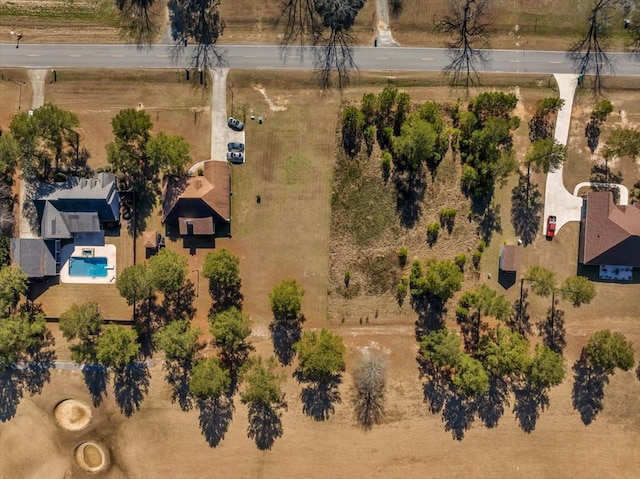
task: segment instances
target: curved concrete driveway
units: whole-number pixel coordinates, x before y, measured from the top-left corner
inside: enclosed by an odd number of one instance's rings
[[[543,222],[543,232],[546,236],[548,215],[556,215],[556,233],[560,230],[564,224],[573,221],[580,221],[581,217],[582,199],[571,194],[565,187],[563,181],[563,166],[561,165],[556,169],[549,172],[546,179],[545,200]],[[577,84],[577,74],[553,74],[559,87],[559,97],[565,101],[562,109],[558,112],[555,131],[555,140],[559,143],[566,146],[568,138],[572,107],[574,95]]]
[[[574,189],[574,196],[577,196],[580,189],[584,187],[593,187],[591,186],[602,188],[617,188],[619,192],[619,198],[618,205],[628,205],[629,192],[627,187],[623,185],[619,184],[604,183],[598,182],[580,182]]]

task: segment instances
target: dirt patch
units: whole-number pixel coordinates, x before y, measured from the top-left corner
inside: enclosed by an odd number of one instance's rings
[[[92,417],[91,409],[87,405],[80,401],[72,399],[67,399],[58,404],[54,410],[54,416],[59,426],[66,430],[73,431],[78,431],[87,427]]]
[[[99,472],[107,468],[109,464],[108,450],[105,449],[104,446],[94,442],[84,442],[77,447],[74,454],[74,458],[77,465],[85,471],[93,473]]]

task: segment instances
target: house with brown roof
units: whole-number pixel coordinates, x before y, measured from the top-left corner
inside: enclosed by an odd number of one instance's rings
[[[608,191],[588,192],[584,203],[580,234],[579,262],[586,265],[601,265],[624,266],[636,268],[640,268],[640,205],[621,206],[614,203],[612,193]]]
[[[516,274],[520,267],[521,250],[515,245],[503,245],[501,249],[499,260],[499,271],[510,274]]]
[[[169,177],[164,179],[163,190],[162,221],[167,228],[167,234],[184,237],[197,236],[230,236],[230,192],[230,165],[225,161],[206,161],[203,166],[202,176],[184,177]]]

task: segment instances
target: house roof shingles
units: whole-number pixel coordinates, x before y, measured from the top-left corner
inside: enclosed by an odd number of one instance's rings
[[[520,256],[521,251],[517,246],[513,245],[504,245],[501,250],[499,262],[499,266],[502,271],[509,272],[517,272],[520,266]]]
[[[584,226],[584,235],[582,257],[583,263],[589,265],[622,265],[636,267],[640,267],[640,205],[626,206],[614,205],[612,192],[605,191],[588,193],[586,204],[587,211]]]
[[[203,167],[203,176],[198,176],[186,178],[170,178],[164,183],[163,200],[163,222],[178,223],[180,217],[194,219],[218,216],[221,221],[230,222],[230,200],[229,163],[220,161],[206,161]]]
[[[46,241],[42,239],[32,238],[11,238],[11,247],[13,264],[20,267],[28,277],[35,278],[42,278],[46,276],[55,276],[57,272],[53,241]]]

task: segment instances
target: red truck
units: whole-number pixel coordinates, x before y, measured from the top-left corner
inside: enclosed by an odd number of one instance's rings
[[[550,239],[554,237],[556,229],[556,216],[550,215],[547,220],[547,226],[546,237]]]

